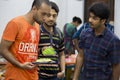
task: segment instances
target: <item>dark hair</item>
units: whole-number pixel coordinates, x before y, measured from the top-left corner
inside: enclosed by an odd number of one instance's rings
[[[92,4],[89,9],[89,12],[91,12],[96,16],[102,19],[106,19],[107,20],[109,18],[110,12],[108,7],[105,3],[101,2],[96,2]]]
[[[46,3],[46,4],[50,5],[50,1],[48,0],[34,0],[32,5],[33,6],[31,7],[36,6],[36,8],[39,8],[40,7],[42,3]]]
[[[81,24],[82,22],[82,20],[78,17],[74,16],[76,17],[73,17],[73,22],[77,22],[76,21]]]
[[[55,10],[57,13],[58,15],[59,11],[59,8],[56,3],[52,2],[51,0],[50,2],[51,8]]]

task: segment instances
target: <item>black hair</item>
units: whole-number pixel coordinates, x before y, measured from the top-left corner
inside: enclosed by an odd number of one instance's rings
[[[73,22],[77,22],[76,21],[80,24],[82,23],[82,20],[78,17],[74,16],[76,17],[73,17]]]
[[[55,10],[57,13],[58,15],[59,11],[59,8],[56,3],[52,2],[51,0],[50,2],[51,8]]]
[[[32,5],[33,6],[31,7],[36,6],[36,8],[39,8],[40,7],[42,3],[46,3],[46,4],[50,5],[50,1],[48,0],[34,0]]]
[[[91,12],[96,16],[102,19],[106,19],[107,20],[109,18],[110,12],[108,7],[105,3],[101,2],[96,2],[92,4],[89,8],[89,12]]]

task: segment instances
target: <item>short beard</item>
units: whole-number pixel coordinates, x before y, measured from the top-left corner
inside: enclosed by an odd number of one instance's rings
[[[52,25],[48,25],[48,24],[44,22],[43,24],[47,26],[47,27],[51,27],[56,26],[56,23],[55,23]]]
[[[33,17],[34,21],[38,23],[40,26],[42,23],[42,21],[38,21],[37,19]]]

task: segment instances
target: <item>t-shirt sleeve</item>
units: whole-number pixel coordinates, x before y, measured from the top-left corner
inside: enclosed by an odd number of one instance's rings
[[[64,51],[65,47],[64,41],[64,37],[62,33],[61,34],[61,39],[59,48],[59,52],[60,52]]]
[[[10,41],[15,41],[17,33],[18,33],[18,27],[16,23],[12,21],[10,21],[7,25],[3,33],[2,39]]]

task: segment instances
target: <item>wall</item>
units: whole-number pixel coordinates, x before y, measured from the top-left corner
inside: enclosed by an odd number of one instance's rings
[[[65,23],[72,22],[72,18],[75,16],[77,16],[81,18],[83,22],[83,18],[84,10],[83,12],[84,8],[84,0],[50,0],[56,2],[57,6],[58,5],[60,9],[60,13],[59,13],[57,21],[58,27],[60,27],[61,31],[62,30]]]
[[[30,10],[31,6],[33,0],[23,0],[25,1],[21,0],[0,0],[0,38],[1,40],[1,36],[6,25],[8,21],[12,19],[12,18],[16,16],[25,14],[26,13]],[[58,27],[62,30],[64,25],[66,22],[70,22],[72,21],[72,17],[75,16],[79,16],[83,21],[84,10],[83,12],[84,8],[84,0],[50,0],[56,2],[58,5],[60,9],[60,13],[59,13],[57,21],[58,25]],[[119,9],[120,5],[118,4],[120,4],[120,0],[115,0],[115,23],[114,21],[115,29],[115,33],[120,37],[120,13]]]
[[[120,39],[120,0],[115,0],[115,20],[114,18],[115,22],[114,20],[115,29],[115,33]]]
[[[8,22],[9,21],[16,16],[25,14],[26,13],[30,10],[31,6],[33,0],[23,0],[25,1],[21,0],[0,0],[0,41],[1,39],[1,38],[3,31],[5,27]]]
[[[33,0],[23,0],[25,1],[21,0],[0,0],[0,12],[1,10],[0,15],[0,40],[2,35],[2,34],[5,27],[8,22],[9,21],[13,18],[17,16],[22,15],[26,13],[30,10],[31,6]],[[60,11],[57,19],[58,27],[62,30],[64,25],[66,22],[70,22],[72,21],[72,17],[77,16],[79,16],[82,20],[83,18],[83,4],[84,0],[78,0],[80,1],[76,0],[50,0],[56,2],[56,5],[57,3],[60,9]]]

